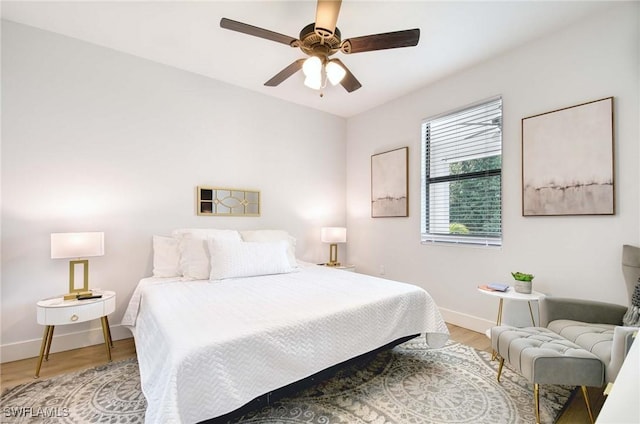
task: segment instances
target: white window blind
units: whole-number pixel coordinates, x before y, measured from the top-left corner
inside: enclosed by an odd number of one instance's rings
[[[501,245],[502,232],[501,219],[501,169],[502,137],[502,98],[497,98],[467,108],[426,120],[422,123],[422,219],[421,238],[423,242],[440,242]]]

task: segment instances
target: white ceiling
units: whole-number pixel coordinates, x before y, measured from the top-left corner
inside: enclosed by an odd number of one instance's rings
[[[378,1],[344,0],[338,20],[343,39],[352,37],[420,27],[421,39],[417,47],[377,51],[349,55],[337,54],[364,86],[349,94],[341,86],[327,87],[323,98],[303,84],[301,71],[276,87],[266,87],[262,84],[294,60],[304,57],[301,51],[282,44],[219,28],[219,20],[225,17],[298,38],[300,30],[315,19],[315,1],[131,1],[1,1],[1,12],[4,19],[44,29],[206,76],[268,95],[344,117],[352,116],[401,96],[451,74],[505,52],[612,6],[612,2],[570,1],[466,1]]]

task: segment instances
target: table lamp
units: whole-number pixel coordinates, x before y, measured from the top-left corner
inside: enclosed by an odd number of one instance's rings
[[[325,243],[330,243],[330,258],[328,263],[325,264],[328,266],[340,266],[340,264],[337,260],[338,253],[337,252],[337,243],[346,243],[346,228],[342,227],[322,227],[321,230],[321,241]]]
[[[51,233],[51,259],[72,258],[76,259],[69,261],[69,293],[64,296],[64,300],[75,299],[79,296],[91,296],[92,292],[89,289],[89,282],[88,259],[83,258],[104,255],[104,232],[83,232],[81,233]],[[76,272],[83,273],[83,284],[80,288],[76,286]],[[82,267],[81,271],[77,269]]]

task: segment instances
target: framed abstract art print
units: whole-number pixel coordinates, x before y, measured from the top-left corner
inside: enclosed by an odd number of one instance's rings
[[[529,117],[522,119],[522,216],[597,215],[610,215],[615,214],[613,114],[613,96]]]

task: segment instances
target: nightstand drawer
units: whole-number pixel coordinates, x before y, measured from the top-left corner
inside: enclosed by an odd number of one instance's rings
[[[40,325],[61,325],[77,323],[97,319],[112,313],[115,309],[115,296],[99,301],[82,304],[82,301],[76,301],[71,305],[62,307],[62,306],[45,308],[39,307],[37,313],[37,320]]]

